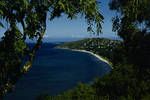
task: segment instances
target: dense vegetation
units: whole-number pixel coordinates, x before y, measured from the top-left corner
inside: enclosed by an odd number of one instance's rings
[[[58,46],[58,48],[67,48],[72,49],[85,50],[90,51],[101,56],[110,61],[115,63],[115,60],[116,58],[113,51],[117,51],[118,47],[121,45],[122,41],[120,40],[114,40],[103,38],[86,38],[88,39],[79,40],[81,41],[71,42],[65,43]]]
[[[101,30],[101,25],[103,18],[99,11],[99,4],[100,3],[95,0],[75,0],[77,1],[71,0],[0,0],[0,27],[4,28],[7,30],[2,34],[4,34],[0,42],[0,99],[10,90],[16,82],[17,80],[23,73],[27,72],[32,65],[35,55],[40,46],[42,42],[42,40],[46,30],[46,22],[49,17],[50,21],[57,17],[59,17],[62,15],[66,14],[67,18],[71,19],[76,18],[79,14],[87,20],[88,26],[87,30],[90,32],[93,32],[93,26],[95,30],[95,26],[96,28],[95,34],[96,33],[100,34]],[[36,39],[36,43],[33,47],[29,47],[27,43],[26,42],[27,38],[31,39]]]

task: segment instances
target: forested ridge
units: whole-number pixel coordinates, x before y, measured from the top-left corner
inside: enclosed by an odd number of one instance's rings
[[[70,42],[64,43],[57,46],[57,48],[75,49],[76,51],[76,49],[79,50],[84,50],[92,52],[95,54],[97,54],[104,58],[104,59],[108,59],[107,60],[114,63],[117,62],[117,58],[114,57],[116,56],[113,51],[118,51],[116,50],[120,48],[118,48],[122,43],[122,41],[120,40],[113,40],[105,38],[85,38],[87,39],[78,40],[80,41]]]

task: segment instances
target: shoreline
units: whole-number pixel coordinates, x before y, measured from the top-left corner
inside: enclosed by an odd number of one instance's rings
[[[99,60],[106,63],[113,69],[111,62],[110,62],[99,55],[94,53],[90,51],[84,50],[75,49],[65,48],[58,47],[58,49],[64,49],[74,51],[80,52],[87,53],[95,57]]]

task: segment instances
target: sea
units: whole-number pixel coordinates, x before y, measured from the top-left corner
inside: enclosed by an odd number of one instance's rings
[[[20,78],[16,84],[14,90],[13,88],[13,92],[9,93],[5,96],[4,100],[35,100],[38,96],[42,94],[55,95],[62,93],[77,86],[79,83],[83,83],[90,84],[98,77],[101,77],[107,74],[111,71],[111,67],[109,65],[90,54],[82,52],[55,48],[55,46],[61,43],[43,43],[39,51],[37,52],[36,57],[33,63],[33,65],[29,72],[24,75]],[[30,44],[31,46],[34,44]]]

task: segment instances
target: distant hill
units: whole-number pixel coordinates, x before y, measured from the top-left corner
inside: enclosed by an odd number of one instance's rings
[[[58,48],[62,48],[77,49],[90,51],[94,53],[102,56],[107,59],[112,60],[113,58],[113,54],[114,48],[115,50],[118,46],[119,44],[120,46],[121,42],[120,40],[114,40],[103,38],[86,38],[88,39],[83,39],[78,41],[65,43],[63,44],[58,45]]]

